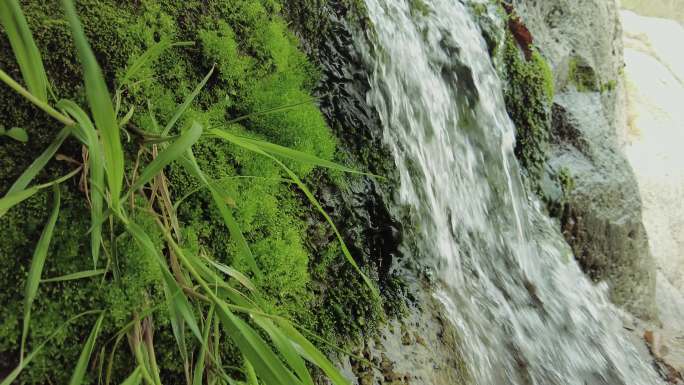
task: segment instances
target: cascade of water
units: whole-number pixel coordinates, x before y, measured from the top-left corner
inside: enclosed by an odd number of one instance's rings
[[[375,32],[369,42],[359,35],[356,39],[370,69],[371,89],[366,97],[382,119],[385,142],[392,152],[401,179],[396,204],[409,208],[418,236],[419,257],[434,268],[441,288],[435,295],[445,306],[448,317],[460,335],[461,354],[472,376],[472,382],[479,385],[524,384],[562,385],[615,384],[643,385],[660,383],[649,363],[643,361],[623,334],[622,325],[607,299],[605,287],[596,287],[584,277],[553,224],[541,214],[534,199],[528,198],[521,182],[518,166],[513,153],[514,129],[505,109],[500,82],[493,67],[480,32],[465,6],[455,0],[365,0]]]

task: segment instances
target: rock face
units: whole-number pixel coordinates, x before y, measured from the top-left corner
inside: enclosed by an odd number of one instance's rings
[[[551,109],[552,123],[550,155],[545,195],[556,196],[562,207],[562,222],[569,242],[588,273],[597,280],[606,280],[612,288],[613,300],[643,318],[653,317],[654,272],[641,219],[641,205],[632,170],[620,154],[615,127],[621,113],[617,108],[621,90],[618,75],[622,65],[620,31],[615,3],[598,0],[517,0],[513,5],[534,38],[534,45],[550,63],[557,92]],[[375,228],[375,232],[361,234],[367,239],[379,238],[378,246],[366,250],[359,246],[362,255],[387,255],[380,258],[378,276],[385,289],[391,281],[382,279],[397,273],[411,282],[407,291],[416,297],[400,321],[390,319],[377,336],[368,338],[349,356],[338,357],[340,363],[357,384],[451,384],[468,383],[468,377],[458,359],[458,338],[440,315],[443,311],[430,296],[422,277],[409,260],[400,258],[399,238],[387,234],[412,230],[394,228],[403,218],[392,218],[385,206],[391,197],[365,179],[345,193],[346,202],[328,202],[323,193],[324,204],[339,218],[349,217],[349,222],[342,228]],[[381,140],[377,131],[377,118],[364,99],[368,84],[365,72],[353,47],[350,30],[365,20],[354,20],[345,0],[332,0],[317,8],[305,0],[294,2],[300,7],[288,9],[293,20],[307,20],[313,24],[301,23],[304,45],[322,66],[321,108],[349,154],[360,154],[355,161],[369,166],[372,171],[391,175],[391,167],[386,167]],[[491,20],[490,31],[484,31],[488,43],[501,39],[502,19]],[[563,187],[558,177],[565,173],[573,178],[575,186],[567,197],[563,197]],[[473,1],[473,9],[476,14],[481,1]],[[386,229],[380,228],[388,219],[392,225]],[[351,239],[357,239],[359,234],[352,230]],[[355,227],[354,222],[364,223]]]
[[[356,379],[358,385],[455,385],[472,383],[467,370],[459,355],[459,337],[450,322],[442,316],[446,312],[442,305],[428,295],[430,288],[424,288],[419,291],[423,294],[401,319],[391,321],[382,329],[377,337],[363,342],[354,352],[353,356],[340,357],[340,363],[348,376]]]
[[[655,294],[655,269],[641,215],[641,202],[634,173],[620,151],[617,133],[625,112],[620,108],[624,88],[619,75],[623,66],[621,27],[615,2],[598,0],[559,0],[549,1],[519,0],[514,2],[515,9],[534,36],[534,44],[549,62],[554,72],[556,91],[552,113],[551,139],[546,183],[542,184],[543,194],[562,205],[559,215],[565,236],[579,262],[594,280],[608,282],[612,300],[640,318],[652,319],[657,317],[653,298]],[[574,186],[563,198],[558,192],[564,190],[558,181],[561,174],[571,176]]]
[[[382,142],[379,118],[364,98],[369,87],[367,71],[353,45],[352,28],[364,28],[365,19],[354,12],[356,7],[343,0],[331,0],[319,8],[304,1],[293,1],[287,10],[290,18],[302,29],[300,36],[310,55],[315,58],[323,71],[319,87],[320,107],[340,141],[340,146],[349,155],[351,162],[394,181],[380,186],[372,178],[357,178],[351,181],[340,194],[332,193],[325,188],[318,192],[321,202],[338,222],[354,255],[359,255],[375,267],[377,280],[383,293],[387,321],[377,330],[368,329],[363,338],[353,349],[352,355],[342,354],[337,357],[338,365],[356,385],[451,385],[468,383],[468,376],[458,353],[459,346],[456,331],[444,317],[445,310],[431,294],[434,290],[412,259],[402,257],[402,235],[413,230],[400,227],[406,218],[396,218],[389,208],[393,191],[391,185],[397,185],[396,171]],[[327,379],[320,378],[319,383],[328,385]],[[312,24],[308,25],[296,20],[309,20]],[[324,13],[324,18],[313,18]]]

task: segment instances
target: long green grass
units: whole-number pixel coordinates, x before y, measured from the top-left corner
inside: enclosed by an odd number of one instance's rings
[[[41,190],[52,187],[54,194],[52,211],[36,246],[26,284],[19,364],[0,384],[10,385],[51,340],[31,341],[32,351],[25,352],[31,321],[31,310],[40,284],[90,278],[107,274],[116,251],[110,243],[102,241],[107,224],[111,233],[117,226],[129,234],[143,252],[158,265],[166,299],[165,304],[188,384],[233,384],[242,382],[270,385],[313,385],[309,364],[319,367],[335,385],[349,383],[326,357],[287,319],[264,310],[262,295],[247,274],[189,251],[184,245],[175,211],[180,202],[173,202],[168,190],[169,182],[164,172],[172,163],[179,164],[209,192],[242,259],[248,262],[250,273],[259,278],[261,274],[247,241],[234,217],[231,199],[201,170],[191,149],[203,135],[219,138],[275,162],[333,228],[344,254],[377,297],[377,289],[356,264],[333,222],[304,183],[280,158],[352,173],[357,171],[305,153],[263,141],[236,136],[221,127],[203,127],[198,121],[178,130],[175,126],[212,75],[213,68],[177,108],[171,119],[161,128],[155,124],[138,132],[154,158],[140,170],[128,161],[121,142],[121,127],[132,117],[133,111],[119,112],[121,91],[143,66],[167,50],[193,43],[162,42],[152,46],[124,72],[122,83],[112,96],[107,88],[100,68],[86,38],[74,6],[70,0],[63,0],[62,4],[83,70],[87,106],[53,96],[41,57],[17,0],[0,0],[0,22],[7,34],[22,75],[23,85],[0,69],[0,80],[64,126],[47,149],[29,166],[0,200],[0,216]],[[94,309],[76,317],[98,316],[73,368],[69,385],[83,384],[95,354],[99,357],[99,379],[109,385],[113,358],[125,337],[136,364],[123,383],[160,385],[161,381],[154,346],[154,328],[150,314],[136,314],[117,335],[106,364],[107,341],[99,341],[100,330],[108,315],[107,309]],[[88,178],[85,198],[91,210],[90,249],[93,268],[57,277],[42,277],[51,242],[59,242],[52,234],[60,211],[60,184],[79,174]],[[50,183],[31,184],[69,136],[76,138],[87,151],[87,163]],[[229,374],[220,363],[220,342],[226,335],[244,358],[243,375]],[[136,222],[133,210],[142,210],[153,219],[165,241],[161,248],[150,238],[149,230]],[[187,331],[200,349],[188,352]],[[129,202],[147,201],[146,205],[125,204]],[[100,261],[101,253],[107,257],[106,264]]]

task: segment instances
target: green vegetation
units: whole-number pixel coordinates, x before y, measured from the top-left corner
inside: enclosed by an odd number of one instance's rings
[[[549,181],[553,187],[553,188],[547,190],[546,194],[542,197],[545,202],[551,216],[553,217],[560,218],[565,215],[570,199],[572,193],[575,188],[575,179],[567,168],[563,167],[556,174],[551,176],[553,179]]]
[[[614,91],[617,85],[617,80],[613,79],[607,81],[603,81],[597,77],[592,67],[581,63],[580,59],[576,58],[571,58],[568,65],[568,78],[571,84],[580,92],[598,92],[605,93]]]
[[[309,361],[337,384],[347,383],[303,333],[310,329],[337,343],[379,316],[377,290],[357,265],[333,223],[303,181],[317,165],[348,173],[354,170],[332,163],[336,143],[309,93],[317,76],[278,14],[281,5],[273,1],[238,0],[117,2],[105,0],[64,1],[64,8],[31,3],[21,10],[15,0],[0,0],[0,22],[4,29],[0,42],[0,115],[5,123],[24,129],[29,140],[15,131],[0,138],[0,218],[4,239],[0,251],[0,372],[10,373],[2,383],[58,383],[230,383],[234,380],[270,384],[311,384]],[[319,280],[337,272],[344,257],[348,266],[338,298],[315,299],[311,272]],[[317,248],[327,255],[311,259],[307,220],[322,217],[331,233]]]
[[[571,58],[568,65],[568,76],[570,83],[574,85],[579,92],[585,92],[598,91],[600,88],[599,82],[593,69],[591,66],[583,64],[576,58]]]
[[[554,79],[553,74],[548,64],[537,50],[531,47],[532,53],[529,61],[524,59],[516,42],[511,33],[507,32],[500,54],[502,58],[504,77],[507,81],[504,93],[506,107],[509,114],[516,127],[516,145],[515,152],[521,164],[527,171],[531,181],[536,186],[543,173],[547,157],[550,123],[550,109],[553,101],[554,91]]]

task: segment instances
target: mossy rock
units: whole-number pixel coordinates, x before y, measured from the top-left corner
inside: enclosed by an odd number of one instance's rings
[[[544,173],[548,152],[551,118],[550,114],[554,95],[554,77],[549,65],[537,50],[532,47],[530,59],[526,60],[512,35],[507,33],[500,52],[503,65],[503,77],[505,81],[504,93],[506,108],[516,128],[516,141],[515,154],[528,175],[533,187],[537,188],[538,184]]]
[[[310,94],[318,79],[318,71],[299,49],[298,42],[280,15],[281,4],[272,0],[147,1],[78,0],[76,5],[87,35],[111,91],[120,86],[127,66],[157,41],[193,42],[193,46],[173,47],[151,62],[122,91],[121,111],[135,110],[128,127],[154,132],[156,123],[164,125],[184,98],[215,67],[207,85],[174,129],[181,130],[193,121],[247,136],[264,139],[332,161],[338,144]],[[332,302],[316,298],[311,270],[315,276],[334,273],[325,265],[345,260],[329,236],[314,251],[310,245],[310,223],[323,221],[291,183],[283,183],[279,166],[260,156],[214,139],[202,139],[193,149],[201,167],[234,198],[236,217],[265,276],[255,282],[266,295],[270,311],[293,318],[298,324],[341,341],[360,330],[348,324],[356,321],[348,317],[331,321]],[[86,310],[101,309],[108,311],[100,340],[110,342],[97,347],[111,349],[111,339],[124,324],[148,309],[154,309],[155,346],[164,384],[184,383],[183,365],[171,332],[157,269],[120,228],[105,226],[105,247],[118,253],[101,257],[100,267],[109,262],[106,276],[41,285],[33,307],[28,352],[68,318]],[[38,193],[0,218],[3,235],[0,259],[0,374],[17,365],[24,286],[33,251],[52,204],[50,193]],[[246,271],[247,263],[236,256],[236,247],[210,198],[182,168],[172,164],[166,171],[173,201],[185,198],[178,210],[185,247]],[[82,74],[61,8],[56,4],[45,5],[26,1],[22,6],[43,57],[52,88],[57,96],[84,102]],[[25,128],[30,136],[27,144],[0,136],[0,194],[4,194],[16,178],[52,140],[61,126],[2,85],[0,89],[0,117],[5,125]],[[88,202],[77,177],[62,184],[62,206],[43,276],[56,276],[92,269],[88,232],[90,225]],[[20,383],[66,383],[94,320],[84,316],[58,334],[20,376]],[[129,177],[138,158],[142,165],[151,159],[135,135],[123,136]],[[120,382],[135,363],[124,342],[113,360],[114,382]],[[17,79],[21,78],[4,31],[0,31],[0,67]],[[376,318],[379,311],[370,299],[358,299],[354,288],[332,301],[351,308],[370,309]],[[71,161],[53,160],[41,173],[35,182],[49,181],[73,168]],[[61,159],[82,160],[81,146],[70,138],[60,149]],[[163,238],[150,219],[141,214],[136,217],[157,244]],[[311,175],[313,166],[287,161],[287,165],[305,180]],[[235,348],[226,340],[224,364],[241,365]],[[88,382],[97,382],[97,370],[90,372]],[[328,250],[329,258],[313,255]],[[276,113],[260,113],[287,106]],[[233,119],[248,116],[237,124]],[[98,365],[105,358],[96,356]]]
[[[580,92],[591,92],[600,90],[601,86],[591,65],[586,64],[579,58],[573,57],[569,60],[568,67],[568,77],[571,84]]]

